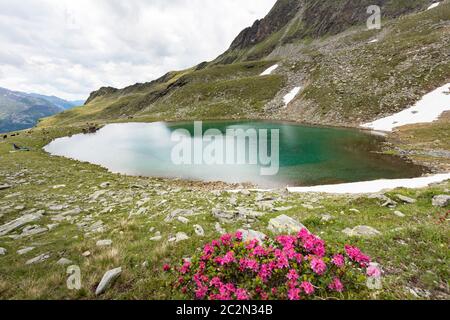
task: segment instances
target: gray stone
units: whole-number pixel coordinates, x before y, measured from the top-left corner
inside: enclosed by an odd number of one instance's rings
[[[15,230],[16,229],[21,227],[28,223],[36,221],[43,217],[41,216],[43,215],[36,213],[32,213],[34,214],[30,214],[24,215],[20,217],[1,226],[0,227],[0,236],[6,235],[7,234]]]
[[[382,204],[380,204],[384,207],[394,207],[398,204],[396,202],[386,196],[382,194],[372,194],[367,198],[372,199],[377,199],[381,201],[382,201]]]
[[[98,200],[98,198],[104,195],[107,191],[105,190],[101,190],[94,192],[90,197],[90,199],[94,201]]]
[[[212,211],[213,216],[219,220],[220,222],[227,223],[231,223],[236,221],[239,215],[239,213],[234,211],[225,211],[220,209],[214,208]]]
[[[450,205],[450,196],[448,195],[438,195],[434,197],[432,201],[432,205],[436,207],[445,207]]]
[[[189,238],[186,233],[182,232],[178,232],[175,237],[170,238],[169,241],[170,242],[175,242],[177,243],[183,241],[190,239]]]
[[[274,233],[279,234],[287,233],[288,234],[297,233],[303,229],[307,229],[305,226],[296,220],[288,216],[284,215],[281,215],[269,221],[268,230],[269,230]]]
[[[151,241],[158,242],[156,241],[161,241],[162,240],[162,236],[158,235],[160,236],[155,236],[149,239]]]
[[[104,182],[100,184],[100,187],[103,188],[107,188],[112,184],[109,182]]]
[[[381,235],[381,232],[369,226],[358,226],[352,229],[348,228],[347,228],[342,231],[344,233],[348,236],[353,237],[373,237]]]
[[[26,265],[29,265],[43,262],[49,259],[50,257],[50,253],[45,253],[31,259],[26,262]]]
[[[50,205],[48,208],[49,210],[54,211],[60,211],[64,209],[64,206],[62,205]]]
[[[95,293],[97,296],[102,294],[108,290],[122,273],[122,268],[118,268],[107,271],[104,275],[97,288]]]
[[[197,235],[198,236],[199,236],[203,237],[205,234],[203,227],[199,225],[194,225],[194,230]]]
[[[190,216],[194,215],[194,211],[192,210],[181,209],[177,209],[173,211],[165,218],[166,223],[167,222],[173,221],[176,218],[180,216]]]
[[[258,231],[253,230],[249,229],[247,230],[242,229],[240,229],[237,231],[242,233],[242,238],[244,242],[249,241],[251,241],[255,239],[261,244],[267,236],[265,234]]]
[[[418,201],[409,197],[398,194],[397,193],[396,197],[403,202],[409,204],[413,204],[417,202]]]
[[[91,252],[90,251],[86,251],[83,253],[82,254],[83,257],[87,257],[91,256]]]
[[[113,241],[108,239],[106,240],[101,240],[97,241],[96,246],[99,247],[107,247],[112,245],[113,243]]]
[[[6,255],[7,251],[5,248],[1,247],[0,248],[0,256]]]
[[[38,226],[40,225],[32,225],[25,227],[20,235],[14,235],[8,236],[11,238],[16,240],[19,239],[31,236],[36,235],[50,231],[48,230],[50,229],[43,227]]]
[[[63,266],[72,264],[72,261],[66,258],[62,258],[56,262],[58,263],[56,264]]]
[[[404,215],[403,213],[399,211],[395,211],[394,214],[395,215],[398,217],[402,218],[405,217],[405,213]]]
[[[185,217],[180,216],[176,218],[178,219],[177,220],[182,223],[185,224],[187,224],[191,221]]]
[[[0,190],[5,190],[11,188],[12,186],[8,184],[2,184],[4,185],[0,185]]]
[[[321,217],[321,221],[324,222],[329,222],[329,221],[333,220],[333,216],[332,216],[328,214],[323,214]]]
[[[218,221],[215,225],[215,229],[218,233],[223,235],[224,234],[226,233],[226,230],[222,228],[222,227]]]
[[[26,247],[28,248],[24,248],[17,251],[17,254],[22,255],[24,255],[30,252],[36,248],[34,247]]]

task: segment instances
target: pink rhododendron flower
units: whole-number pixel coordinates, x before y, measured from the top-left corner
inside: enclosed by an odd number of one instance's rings
[[[345,250],[350,259],[358,263],[363,267],[367,267],[371,261],[370,258],[362,253],[359,248],[346,245],[345,248]]]
[[[171,269],[170,265],[166,264],[163,266],[163,271],[165,271],[166,272],[171,270]]]
[[[300,300],[300,294],[301,292],[299,288],[290,288],[288,292],[288,296],[289,300]]]
[[[228,246],[231,244],[232,239],[232,235],[228,234],[223,234],[225,235],[222,235],[220,240],[223,245]]]
[[[185,273],[189,272],[191,265],[192,264],[188,261],[185,261],[183,265],[180,270],[180,272],[183,274],[187,274]]]
[[[225,265],[230,264],[236,261],[234,252],[232,251],[230,251],[223,257],[221,265]]]
[[[316,257],[311,259],[311,267],[314,272],[319,275],[323,275],[325,272],[327,268],[325,262],[320,258],[316,258]]]
[[[236,231],[235,238],[236,240],[241,241],[242,241],[243,237],[243,236],[242,232],[238,231],[237,233]]]
[[[344,266],[345,262],[344,256],[340,254],[337,254],[333,256],[332,260],[333,264],[334,264],[338,267],[340,268]]]
[[[247,291],[244,289],[239,288],[239,289],[236,290],[236,294],[237,300],[249,300],[249,296]]]
[[[303,281],[300,286],[307,295],[312,295],[315,291],[314,286],[309,282],[307,281]]]
[[[208,288],[205,286],[200,286],[195,292],[197,300],[198,299],[203,299],[206,295],[208,291]]]
[[[330,289],[337,292],[343,292],[344,288],[343,284],[342,283],[339,278],[334,278],[332,282],[329,286],[329,290]]]
[[[291,280],[295,281],[299,279],[299,276],[296,270],[292,269],[288,272],[287,277],[290,281]]]

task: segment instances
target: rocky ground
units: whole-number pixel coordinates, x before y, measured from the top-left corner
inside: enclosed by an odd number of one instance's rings
[[[173,291],[170,276],[161,272],[163,264],[177,262],[184,257],[190,257],[196,249],[225,232],[233,232],[239,229],[247,230],[253,235],[293,232],[304,226],[328,242],[338,245],[349,243],[359,246],[381,264],[384,269],[382,290],[343,295],[342,298],[413,299],[448,299],[450,295],[448,284],[449,274],[449,231],[448,224],[450,181],[421,190],[400,190],[368,196],[361,195],[339,196],[316,194],[290,194],[283,190],[268,192],[250,191],[243,186],[195,183],[181,181],[124,176],[110,173],[98,166],[47,155],[41,148],[53,138],[79,131],[79,129],[34,129],[30,133],[23,132],[0,142],[0,299],[175,299],[179,294]],[[68,278],[67,267],[77,265],[81,271],[81,290],[69,290],[66,283]],[[29,147],[32,151],[13,151],[12,142]],[[236,194],[225,190],[241,188]]]

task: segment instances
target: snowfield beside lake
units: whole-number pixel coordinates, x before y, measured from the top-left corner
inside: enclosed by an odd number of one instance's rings
[[[418,178],[404,179],[394,179],[390,180],[386,179],[371,181],[341,184],[306,187],[297,187],[287,188],[289,192],[298,193],[316,192],[319,193],[342,194],[353,194],[376,193],[385,190],[390,190],[398,188],[423,188],[435,183],[439,183],[450,179],[450,173],[440,174]]]
[[[425,123],[429,123],[438,120],[442,113],[450,110],[450,83],[449,83],[427,94],[412,107],[404,110],[396,114],[362,125],[362,127],[372,129],[379,131],[391,131],[395,128],[410,124]]]
[[[260,76],[263,76],[272,74],[272,72],[276,70],[279,66],[280,65],[276,64],[272,66],[267,69],[262,73],[261,74]]]

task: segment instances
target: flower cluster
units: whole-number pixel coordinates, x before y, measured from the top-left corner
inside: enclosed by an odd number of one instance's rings
[[[243,241],[241,233],[223,235],[221,238],[205,245],[201,253],[175,267],[164,265],[164,271],[175,273],[178,279],[174,287],[189,299],[208,299],[213,300],[286,299],[295,300],[340,294],[346,291],[361,289],[367,275],[372,276],[378,273],[370,266],[371,259],[357,248],[347,245],[342,252],[330,252],[323,240],[303,229],[295,236],[287,235],[279,236],[272,239]]]

